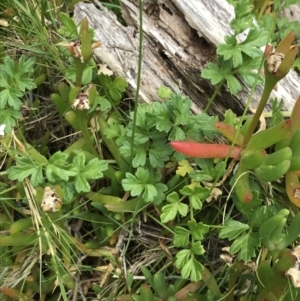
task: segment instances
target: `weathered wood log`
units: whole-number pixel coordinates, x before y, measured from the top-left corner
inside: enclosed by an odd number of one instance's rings
[[[233,18],[234,12],[232,7],[224,0],[215,1],[201,0],[158,0],[157,5],[152,1],[144,1],[143,12],[143,61],[141,87],[139,96],[142,101],[149,102],[157,100],[157,89],[163,85],[170,87],[175,93],[179,92],[190,97],[194,103],[193,112],[199,112],[204,108],[214,91],[214,87],[209,82],[200,77],[200,72],[208,62],[216,60],[216,45],[224,41],[224,36],[230,33],[229,21]],[[129,93],[133,97],[136,90],[138,55],[138,43],[139,15],[136,0],[130,2],[126,0],[121,0],[123,17],[128,26],[124,26],[117,20],[115,15],[102,6],[100,2],[94,1],[96,5],[88,3],[80,3],[75,7],[74,18],[78,25],[84,17],[88,18],[90,26],[95,29],[95,38],[101,41],[103,46],[95,50],[95,59],[105,64],[117,75],[125,77],[129,84]],[[243,91],[233,97],[225,86],[220,92],[212,107],[211,112],[219,115],[229,108],[238,114],[243,111],[249,95],[250,89],[244,85]],[[284,100],[286,110],[291,110],[296,98],[300,95],[299,77],[292,70],[286,78],[281,81],[278,87],[278,91],[273,91],[272,96]],[[255,108],[262,92],[262,86],[256,88],[250,105]]]

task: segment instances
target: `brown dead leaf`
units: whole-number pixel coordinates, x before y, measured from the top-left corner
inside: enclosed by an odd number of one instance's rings
[[[108,69],[106,64],[99,64],[96,66],[99,66],[98,75],[102,73],[102,74],[110,76],[114,74],[113,73],[110,69]]]
[[[213,200],[217,200],[217,199],[221,194],[222,196],[222,190],[218,188],[213,188],[210,195],[206,200],[208,203],[212,201]]]
[[[286,272],[286,276],[287,276],[291,279],[294,286],[298,288],[300,287],[300,246],[296,246],[298,247],[295,247],[292,253],[297,257],[297,261],[296,261],[295,265]]]
[[[203,286],[204,282],[203,281],[199,281],[197,282],[192,282],[187,285],[180,290],[175,294],[175,298],[176,297],[178,301],[181,301],[187,298],[188,296],[188,294],[195,292],[202,286]]]
[[[3,27],[9,27],[9,23],[5,20],[4,19],[0,19],[0,26]]]

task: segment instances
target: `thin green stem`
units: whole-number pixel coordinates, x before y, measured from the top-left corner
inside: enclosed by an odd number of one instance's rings
[[[83,124],[80,124],[80,127],[81,133],[83,137],[90,152],[98,158],[102,159],[95,149],[93,144],[91,143],[90,138],[90,134],[87,128],[87,125]]]
[[[138,64],[137,83],[137,87],[135,99],[134,108],[134,113],[133,124],[131,142],[131,151],[130,162],[132,162],[134,153],[134,140],[136,128],[137,114],[137,109],[139,98],[139,94],[141,78],[142,60],[143,30],[143,15],[142,4],[142,0],[139,0],[139,22],[140,26],[139,31],[139,51]],[[130,169],[132,169],[132,165],[130,165]]]
[[[5,190],[0,192],[0,195],[3,195],[11,191],[12,191],[18,187],[15,185]],[[0,174],[1,176],[1,172]]]
[[[258,14],[257,19],[260,20],[265,12],[266,8],[269,4],[269,1],[267,0],[265,0],[262,5],[260,9]]]
[[[110,96],[106,95],[106,97],[108,97],[110,101],[111,105],[113,109],[116,114],[121,119],[119,120],[123,120],[124,119],[122,115],[118,109],[114,102]]]
[[[268,100],[270,94],[276,84],[275,82],[267,82],[266,80],[262,96],[257,109],[254,115],[247,132],[246,133],[244,137],[244,145],[247,145],[251,138],[258,123],[259,119],[261,116]]]
[[[207,113],[207,112],[215,99],[217,95],[221,89],[225,82],[225,79],[223,79],[216,87],[216,88],[213,94],[209,100],[209,101],[206,106],[203,112],[206,113]]]
[[[75,114],[76,114],[76,118],[79,124],[79,126],[82,136],[85,141],[88,148],[90,152],[98,158],[102,159],[99,153],[98,154],[93,144],[90,139],[90,133],[88,129],[88,126],[87,117],[84,112],[80,111],[76,111]]]
[[[244,144],[248,143],[251,138],[255,128],[262,113],[272,89],[276,86],[276,82],[272,88],[270,87],[273,85],[267,83],[267,79],[266,78],[265,82],[263,95],[260,102],[257,110],[254,115],[253,119],[249,128],[245,136],[244,137]],[[243,117],[246,115],[246,111],[248,108],[254,92],[254,88],[256,84],[258,77],[259,76],[256,76],[254,85],[253,86],[251,90],[251,94],[247,102]],[[272,20],[272,25],[270,29],[267,41],[270,41],[271,37],[271,36],[274,32],[275,25],[276,21],[276,14],[274,14]],[[265,104],[261,104],[265,93],[266,95],[268,90],[269,91],[268,95],[265,100]],[[263,63],[264,59],[263,56],[259,67],[258,70],[261,70]]]

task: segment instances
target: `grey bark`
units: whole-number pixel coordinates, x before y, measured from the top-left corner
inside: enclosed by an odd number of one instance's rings
[[[143,61],[141,87],[139,96],[141,100],[149,103],[158,99],[157,90],[162,85],[170,87],[176,93],[181,93],[188,96],[193,100],[193,112],[201,112],[216,89],[208,81],[201,78],[200,73],[201,69],[205,68],[207,63],[216,60],[216,45],[224,42],[224,36],[232,32],[228,24],[234,15],[233,7],[224,0],[213,1],[203,0],[159,0],[156,6],[153,0],[144,0],[143,5]],[[75,7],[74,18],[77,24],[86,16],[91,27],[95,29],[95,38],[103,43],[102,47],[95,50],[95,59],[100,63],[104,63],[117,75],[123,76],[129,82],[129,93],[133,98],[136,91],[138,48],[139,15],[137,4],[126,0],[121,0],[123,17],[128,26],[124,26],[117,20],[115,15],[102,6],[100,2],[94,1],[96,5],[89,3],[80,3]],[[249,95],[250,89],[244,85],[243,91],[233,97],[225,86],[219,93],[210,112],[219,115],[229,108],[238,114],[242,113]],[[291,71],[286,78],[281,81],[278,87],[278,91],[273,91],[272,96],[284,100],[286,110],[291,110],[296,99],[300,94],[299,78],[295,72]],[[250,107],[256,108],[262,92],[262,86],[256,88]]]

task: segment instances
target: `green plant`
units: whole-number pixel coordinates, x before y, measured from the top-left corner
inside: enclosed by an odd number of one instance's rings
[[[173,300],[194,301],[203,300],[203,298],[206,298],[204,294],[197,294],[196,291],[203,286],[204,282],[195,282],[191,285],[192,284],[185,285],[186,283],[180,279],[175,280],[172,285],[167,285],[167,281],[166,276],[163,272],[158,272],[153,275],[151,273],[147,268],[143,267],[141,269],[147,283],[143,283],[140,288],[140,295],[134,294],[121,295],[117,297],[117,301],[130,301],[135,300],[140,301],[145,300],[154,301]],[[210,279],[211,275],[207,270],[203,274],[205,275],[204,279],[205,283],[216,297],[221,297],[220,292],[214,279]],[[127,277],[127,283],[130,289],[132,284],[133,278],[130,274]]]
[[[224,115],[224,122],[219,122],[217,117],[202,113],[197,116],[192,115],[190,97],[173,94],[167,87],[161,87],[158,93],[159,102],[137,105],[138,93],[133,111],[122,98],[127,86],[125,79],[112,76],[112,72],[104,66],[99,67],[93,59],[93,50],[102,44],[98,41],[93,41],[94,35],[84,18],[78,28],[65,9],[72,9],[75,2],[41,1],[37,4],[27,0],[24,4],[15,0],[8,12],[19,18],[12,27],[26,43],[21,47],[23,56],[9,57],[6,46],[1,50],[5,83],[10,83],[0,92],[13,90],[15,98],[5,98],[5,110],[12,108],[17,116],[10,115],[10,124],[0,119],[1,180],[0,185],[0,239],[1,277],[0,298],[7,300],[36,300],[45,301],[95,298],[107,301],[151,300],[158,301],[172,300],[199,301],[233,300],[250,301],[299,300],[300,296],[296,276],[299,258],[297,248],[300,229],[298,208],[287,202],[287,197],[299,207],[299,115],[300,97],[296,102],[289,120],[283,120],[282,102],[272,101],[273,109],[268,129],[252,135],[270,92],[292,65],[298,48],[291,46],[294,37],[292,33],[275,49],[267,46],[265,53],[265,91],[256,114],[238,117],[229,109]],[[259,47],[266,44],[269,30],[260,30],[254,25],[252,12],[260,16],[265,14],[267,1],[244,1],[234,1],[236,17],[231,23],[233,32],[217,50],[218,60],[200,73],[217,85],[212,101],[224,83],[235,94],[241,87],[237,78],[241,77],[252,88],[264,79],[253,69],[258,69],[263,54]],[[51,100],[43,96],[41,101],[34,99],[29,118],[20,120],[20,108],[26,98],[26,92],[34,90],[33,96],[38,97],[45,87],[51,90]],[[240,41],[239,34],[250,27],[246,40]],[[232,175],[234,160],[240,161],[236,173]],[[276,182],[285,176],[286,188]],[[36,59],[26,59],[28,49]],[[141,46],[143,33],[142,22],[139,30]],[[105,4],[116,10],[119,3]],[[139,66],[141,72],[142,52],[140,47]],[[220,144],[224,137],[232,143]],[[275,14],[280,4],[274,2]],[[182,151],[185,155],[175,152],[172,148]],[[223,249],[229,250],[229,254],[223,254]],[[15,73],[22,65],[22,72]],[[220,258],[227,258],[226,265]],[[142,5],[139,14],[142,21]],[[227,158],[234,159],[228,165]]]
[[[171,142],[171,146],[184,154],[202,158],[225,158],[230,157],[240,161],[238,169],[235,176],[236,181],[235,186],[236,193],[240,201],[244,203],[250,202],[253,198],[249,178],[249,170],[253,170],[258,178],[265,182],[275,181],[286,174],[286,190],[291,202],[299,206],[299,201],[297,196],[297,192],[299,188],[297,180],[297,151],[299,143],[296,133],[299,128],[299,98],[295,104],[294,109],[291,115],[291,119],[282,121],[273,127],[252,135],[255,129],[272,90],[280,79],[284,77],[292,66],[296,55],[298,51],[298,47],[291,47],[291,44],[294,39],[294,34],[290,33],[279,45],[275,51],[272,47],[266,47],[266,53],[265,74],[266,78],[263,95],[254,116],[246,121],[242,127],[235,128],[232,122],[226,123],[215,123],[215,128],[236,146],[211,144],[201,144],[186,142]],[[275,144],[275,151],[271,154],[267,154],[266,150]]]
[[[207,63],[207,69],[201,70],[201,77],[209,79],[213,85],[217,85],[214,93],[208,103],[204,111],[207,112],[210,106],[223,85],[226,84],[231,93],[235,94],[242,90],[242,86],[236,76],[240,76],[247,85],[254,88],[258,84],[262,83],[262,78],[255,70],[259,69],[261,65],[260,59],[262,55],[260,47],[266,45],[269,32],[263,28],[256,27],[253,16],[251,12],[253,8],[252,1],[244,0],[242,1],[229,1],[234,5],[235,13],[235,18],[229,23],[234,32],[230,35],[225,37],[225,43],[219,45],[217,49],[218,61],[217,63]],[[245,30],[249,30],[247,36],[244,40],[240,41],[240,36]]]
[[[26,91],[30,91],[37,87],[32,77],[34,70],[34,66],[35,60],[32,58],[27,59],[23,54],[16,63],[12,58],[6,56],[3,60],[3,64],[0,65],[0,110],[1,108],[0,117],[0,124],[6,124],[5,132],[9,134],[14,126],[18,123],[15,121],[22,118],[21,109],[22,104],[22,99],[25,95]]]

